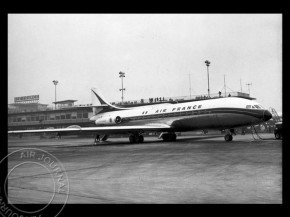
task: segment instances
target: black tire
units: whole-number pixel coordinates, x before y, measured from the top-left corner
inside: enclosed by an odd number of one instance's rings
[[[169,139],[169,138],[168,134],[163,134],[162,137],[163,141],[168,141]]]
[[[176,134],[169,134],[169,140],[172,141],[176,141]]]
[[[139,142],[142,143],[144,142],[144,138],[143,135],[139,135]]]
[[[130,135],[129,138],[130,143],[135,143],[136,142],[135,137],[134,135]]]
[[[224,137],[225,141],[227,142],[232,141],[233,138],[232,135],[228,134],[227,133]]]
[[[135,142],[138,143],[140,142],[140,138],[139,135],[135,135],[134,138],[135,138]]]

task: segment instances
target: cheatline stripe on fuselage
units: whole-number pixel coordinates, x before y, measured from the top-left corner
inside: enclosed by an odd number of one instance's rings
[[[254,109],[234,108],[211,108],[207,109],[202,109],[187,111],[178,112],[162,113],[163,112],[159,113],[152,114],[127,117],[122,118],[125,120],[134,120],[158,118],[175,117],[179,116],[198,115],[212,114],[223,113],[231,113],[247,115],[258,118],[261,118],[261,115],[264,110],[259,109],[255,110]]]

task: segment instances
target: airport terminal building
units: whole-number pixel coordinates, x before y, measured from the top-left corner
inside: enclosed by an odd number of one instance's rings
[[[41,104],[36,102],[30,103],[14,103],[8,105],[8,130],[18,130],[39,129],[43,129],[51,127],[56,128],[62,128],[67,127],[71,125],[78,125],[82,127],[94,126],[89,120],[93,113],[91,105],[75,106],[74,103],[77,100],[66,100],[62,101],[55,102],[55,107],[50,107],[46,104]]]

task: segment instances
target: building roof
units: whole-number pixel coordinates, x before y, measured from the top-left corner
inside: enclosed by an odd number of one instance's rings
[[[64,100],[60,101],[52,102],[55,104],[63,104],[76,102],[78,100]]]
[[[16,106],[22,106],[37,105],[43,105],[47,106],[48,104],[34,103],[12,103],[7,105]]]

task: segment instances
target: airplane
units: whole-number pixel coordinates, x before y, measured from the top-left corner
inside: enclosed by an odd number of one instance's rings
[[[272,114],[260,104],[258,102],[238,97],[214,98],[196,101],[184,102],[166,103],[133,107],[120,107],[113,105],[106,100],[100,92],[95,88],[91,88],[93,100],[93,115],[89,120],[94,123],[95,127],[82,127],[75,125],[66,128],[52,129],[22,130],[12,131],[8,131],[9,134],[36,133],[58,133],[59,136],[68,133],[73,133],[78,134],[84,132],[88,132],[95,133],[96,136],[100,134],[104,135],[102,141],[107,140],[110,134],[129,134],[129,139],[130,143],[142,143],[144,140],[143,132],[160,132],[160,137],[165,141],[176,141],[176,132],[180,132],[202,130],[208,130],[213,129],[226,131],[224,138],[227,142],[232,141],[235,134],[235,128],[246,126],[250,126],[262,123],[272,118]]]

